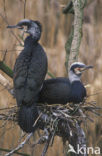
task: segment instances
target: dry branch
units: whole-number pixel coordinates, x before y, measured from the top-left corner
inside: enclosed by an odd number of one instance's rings
[[[82,36],[82,28],[83,16],[83,12],[84,8],[86,5],[86,0],[71,0],[68,4],[63,10],[63,13],[70,13],[70,11],[71,9],[73,13],[74,11],[74,24],[72,27],[72,30],[69,37],[68,41],[67,41],[65,46],[66,52],[66,61],[65,63],[67,71],[69,71],[69,68],[72,63],[78,60],[78,57],[80,45]],[[73,27],[74,26],[74,29]]]
[[[0,76],[0,84],[6,89],[7,89],[10,94],[14,96],[12,89],[12,86],[10,82],[9,83],[9,79],[8,81],[1,73]]]
[[[10,152],[5,155],[6,156],[10,156],[16,152],[17,151],[21,149],[27,142],[28,140],[29,142],[29,140],[33,134],[34,133],[30,133],[22,143],[21,143],[14,149]]]
[[[21,156],[19,155],[24,156],[31,156],[28,154],[19,152],[16,152],[14,153],[18,155]],[[11,151],[8,149],[0,148],[0,151],[9,152]]]

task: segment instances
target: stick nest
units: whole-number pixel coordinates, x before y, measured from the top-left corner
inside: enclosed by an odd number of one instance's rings
[[[86,143],[86,139],[85,134],[81,126],[82,123],[86,123],[87,120],[90,120],[92,122],[94,122],[92,118],[91,120],[90,114],[90,112],[98,116],[102,116],[99,114],[99,110],[102,108],[96,106],[96,104],[94,101],[88,102],[87,103],[87,99],[85,99],[82,103],[78,104],[75,104],[69,103],[65,105],[58,104],[58,105],[39,104],[38,107],[39,112],[39,116],[34,125],[38,122],[39,124],[39,129],[45,130],[43,135],[39,137],[39,139],[34,145],[45,143],[45,145],[41,156],[45,156],[49,146],[53,144],[54,138],[56,135],[62,137],[64,144],[67,140],[74,148],[75,149],[77,144],[81,144],[80,145],[82,148]],[[0,109],[0,120],[11,121],[18,123],[17,122],[17,118],[18,110],[17,106],[12,106],[14,107]],[[12,154],[16,151],[17,151],[24,146],[24,145],[29,139],[32,135],[31,134],[27,136],[27,137],[20,145],[10,152],[9,152],[7,156]]]
[[[39,111],[39,116],[34,125],[38,122],[40,123],[39,126],[40,124],[39,128],[43,129],[47,129],[50,132],[54,131],[55,133],[59,133],[61,136],[60,131],[61,133],[61,126],[65,128],[66,128],[66,122],[69,128],[69,132],[71,136],[72,131],[76,128],[76,123],[80,124],[85,122],[87,120],[91,120],[89,121],[94,122],[92,118],[91,118],[89,114],[90,112],[98,116],[100,116],[99,111],[101,108],[96,106],[96,102],[93,101],[89,102],[88,103],[86,98],[83,102],[79,104],[75,104],[69,103],[65,105],[59,104],[47,105],[49,104],[40,104],[38,105]],[[0,120],[12,121],[17,122],[17,116],[18,110],[17,106],[12,106],[14,107],[0,109]]]

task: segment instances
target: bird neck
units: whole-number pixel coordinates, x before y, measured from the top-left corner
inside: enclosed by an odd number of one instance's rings
[[[24,47],[28,47],[31,48],[37,45],[38,41],[39,40],[37,40],[30,35],[30,36],[27,37],[24,42]]]
[[[74,82],[75,81],[82,81],[80,79],[81,75],[76,75],[74,72],[70,71],[69,72],[69,79],[70,83]]]

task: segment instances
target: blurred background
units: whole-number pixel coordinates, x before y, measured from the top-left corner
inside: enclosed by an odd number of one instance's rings
[[[22,48],[14,35],[5,27],[9,24],[11,25],[15,24],[24,18],[38,20],[42,23],[43,29],[42,36],[40,42],[43,46],[46,51],[48,58],[48,67],[50,72],[57,76],[62,76],[67,77],[67,73],[65,67],[65,58],[66,54],[65,49],[65,44],[68,38],[73,22],[73,15],[69,14],[65,16],[62,12],[63,8],[68,2],[68,0],[7,0],[0,0],[0,60],[3,60],[6,51],[5,62],[12,70],[17,57]],[[92,95],[89,100],[96,101],[97,106],[102,106],[102,45],[102,0],[87,0],[88,4],[84,10],[83,29],[83,37],[81,43],[80,49],[79,60],[80,61],[88,65],[93,65],[95,69],[87,71],[83,76],[82,79],[85,85],[89,84],[88,91],[88,95]],[[12,149],[18,145],[21,140],[22,132],[18,126],[12,122],[0,122],[0,148],[8,149]],[[87,121],[87,125],[83,127],[87,136],[87,140],[88,146],[96,147],[99,146],[102,150],[102,117],[97,117],[91,113],[90,115],[94,122]],[[16,104],[15,99],[13,99],[6,89],[4,89],[0,84],[0,108],[10,107]],[[35,155],[40,156],[44,145],[37,145],[36,148],[32,148],[32,143],[36,139],[37,135],[36,133],[33,138],[25,146],[20,152],[26,153],[32,156]],[[63,146],[61,138],[57,137],[56,138],[53,145],[47,152],[47,156],[63,156]],[[13,30],[13,32],[21,42],[22,31],[21,33],[19,30]],[[1,71],[0,72],[12,83],[12,79],[11,79]],[[4,155],[4,152],[0,151],[0,156]],[[48,74],[46,78],[49,78]]]

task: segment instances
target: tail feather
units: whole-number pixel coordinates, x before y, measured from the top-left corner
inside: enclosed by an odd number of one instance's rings
[[[35,104],[29,106],[25,105],[21,105],[18,112],[18,124],[21,128],[22,130],[28,133],[33,132],[34,132],[37,127],[37,123],[34,127],[34,124],[38,117],[38,112],[37,108]]]

